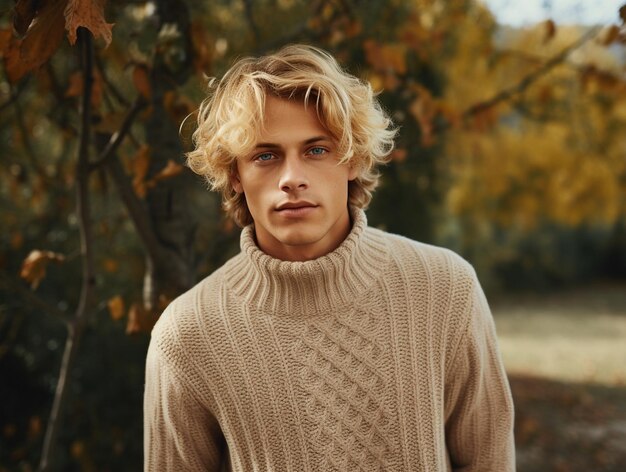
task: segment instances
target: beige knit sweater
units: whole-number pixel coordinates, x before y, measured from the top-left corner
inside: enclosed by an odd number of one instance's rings
[[[235,471],[478,471],[514,471],[513,410],[510,392],[498,350],[491,313],[471,266],[454,253],[368,227],[363,211],[356,210],[351,233],[338,249],[314,261],[288,262],[270,258],[255,245],[252,226],[242,230],[240,254],[172,303],[154,328],[147,358],[145,394],[145,471],[214,471],[223,468]]]

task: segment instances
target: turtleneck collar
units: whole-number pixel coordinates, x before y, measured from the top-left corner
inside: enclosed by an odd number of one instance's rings
[[[301,262],[284,261],[272,257],[260,250],[255,241],[253,224],[245,227],[241,234],[241,253],[237,256],[224,268],[227,284],[236,295],[242,298],[250,306],[267,313],[295,316],[307,316],[339,309],[354,303],[357,298],[366,291],[382,271],[388,260],[386,243],[381,233],[368,227],[364,211],[351,207],[352,227],[350,233],[338,248],[328,254],[313,260]]]

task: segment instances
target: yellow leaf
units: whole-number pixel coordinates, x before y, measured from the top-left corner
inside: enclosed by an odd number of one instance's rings
[[[64,10],[65,20],[65,26],[68,32],[68,38],[71,44],[75,44],[77,37],[76,31],[80,27],[84,27],[90,31],[95,38],[100,37],[104,39],[106,46],[110,45],[112,38],[112,31],[113,24],[106,23],[104,16],[104,6],[105,0],[69,0]]]
[[[111,318],[116,321],[121,319],[125,313],[125,305],[122,297],[118,295],[109,300],[107,303]]]
[[[30,283],[32,288],[36,289],[41,281],[45,276],[48,263],[52,261],[59,262],[63,262],[65,258],[62,254],[47,251],[33,250],[23,262],[20,272],[20,277],[21,277]]]

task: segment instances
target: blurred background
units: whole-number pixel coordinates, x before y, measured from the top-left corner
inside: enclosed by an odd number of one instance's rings
[[[206,94],[207,78],[221,75],[237,57],[262,54],[294,41],[327,48],[349,71],[370,82],[401,131],[390,164],[383,169],[383,181],[367,214],[371,225],[458,251],[474,265],[491,303],[516,405],[518,471],[622,471],[626,462],[626,9],[619,0],[378,0],[218,0],[208,1],[0,0],[0,242],[0,470],[141,471],[143,370],[150,329],[165,305],[238,251],[239,230],[222,216],[219,197],[185,167],[183,153],[190,148],[197,107]]]

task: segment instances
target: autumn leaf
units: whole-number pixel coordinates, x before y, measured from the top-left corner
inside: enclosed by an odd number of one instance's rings
[[[83,90],[83,73],[80,71],[75,71],[69,78],[69,84],[65,94],[66,97],[78,97],[82,96]],[[103,92],[103,82],[100,74],[94,70],[91,94],[91,102],[94,108],[98,108],[102,102]]]
[[[68,32],[68,39],[73,46],[78,38],[76,32],[79,27],[83,27],[89,30],[95,38],[100,37],[104,39],[106,47],[112,42],[112,31],[113,24],[106,23],[104,16],[104,6],[105,0],[69,0],[64,10],[65,22],[65,27]]]
[[[61,254],[50,251],[33,250],[23,262],[20,272],[20,276],[31,284],[31,289],[36,289],[43,278],[45,277],[47,265],[52,261],[59,262],[64,262],[65,257]]]
[[[553,20],[549,19],[551,20],[546,20],[544,24],[545,28],[545,34],[543,42],[545,44],[551,41],[554,37],[556,33],[556,25]]]
[[[108,300],[107,304],[110,314],[111,318],[116,321],[122,319],[125,313],[125,306],[123,298],[118,295]]]
[[[133,187],[135,192],[139,197],[144,198],[146,194],[146,190],[145,177],[148,170],[150,159],[150,147],[146,145],[142,145],[141,147],[135,155],[132,161]]]
[[[144,65],[140,64],[135,66],[133,70],[132,77],[133,83],[140,94],[146,99],[150,99],[151,93],[151,85],[149,77],[148,68]]]
[[[169,179],[176,176],[180,174],[184,171],[184,167],[171,159],[169,159],[166,166],[157,174],[151,179],[156,182]]]
[[[17,81],[27,72],[37,68],[49,60],[59,46],[63,38],[64,27],[63,6],[66,0],[50,0],[44,2],[29,26],[22,41],[15,44],[19,46],[19,54],[12,50],[10,56],[6,61],[7,74],[13,81]]]
[[[213,57],[213,45],[207,33],[207,29],[203,23],[197,20],[191,22],[191,43],[194,51],[193,60],[194,67],[196,71],[207,74],[209,72]]]
[[[134,303],[131,307],[128,314],[128,320],[126,328],[126,334],[130,335],[137,334],[144,332],[149,332],[155,324],[157,317],[150,311],[145,309],[141,303]]]

